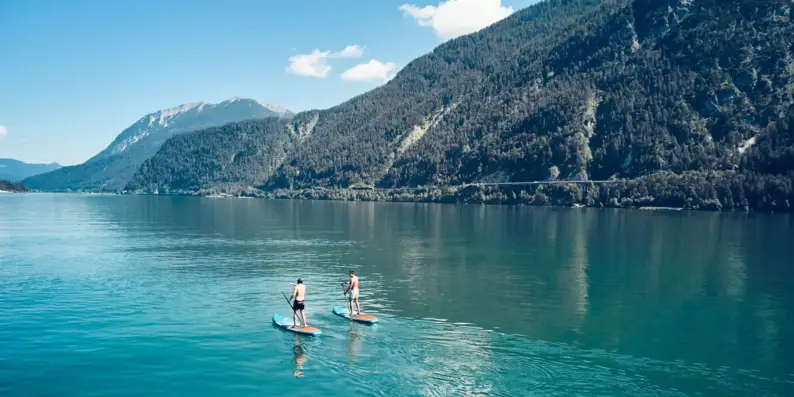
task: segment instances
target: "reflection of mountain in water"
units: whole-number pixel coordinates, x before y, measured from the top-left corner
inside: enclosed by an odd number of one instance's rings
[[[709,363],[729,348],[734,365],[759,367],[787,361],[794,349],[788,338],[781,338],[794,324],[784,311],[793,298],[789,284],[791,248],[792,223],[790,217],[753,214],[666,213],[637,211],[540,209],[536,208],[410,204],[206,199],[169,197],[93,197],[84,206],[93,219],[104,219],[104,225],[81,224],[83,234],[102,226],[102,232],[149,242],[126,249],[125,255],[135,255],[166,277],[209,277],[215,280],[250,280],[252,298],[277,308],[285,305],[279,299],[254,295],[254,291],[278,286],[300,274],[307,277],[313,299],[310,317],[341,302],[339,284],[351,267],[361,275],[363,311],[414,318],[432,318],[525,335],[536,340],[562,341],[592,348],[613,349],[633,356],[674,359],[682,346],[700,345],[688,355],[696,362]],[[169,267],[156,266],[164,256],[169,256]],[[139,238],[156,235],[157,239]]]

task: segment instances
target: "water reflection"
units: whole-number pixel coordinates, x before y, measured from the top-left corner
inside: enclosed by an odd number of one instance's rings
[[[571,242],[568,265],[560,267],[560,275],[558,279],[558,287],[564,292],[561,306],[565,307],[566,321],[561,327],[575,333],[580,333],[580,327],[588,312],[588,293],[589,289],[587,272],[588,268],[588,257],[587,238],[590,234],[588,229],[592,213],[586,213],[574,219],[572,226],[568,231]]]
[[[0,206],[0,294],[2,323],[37,331],[15,340],[14,332],[0,331],[12,350],[6,357],[26,357],[32,340],[39,344],[41,331],[59,327],[58,335],[89,335],[118,348],[122,356],[152,356],[150,369],[165,365],[159,350],[164,345],[190,352],[167,357],[228,366],[226,376],[242,376],[245,361],[254,349],[262,349],[261,357],[277,357],[281,369],[266,376],[303,377],[309,359],[305,338],[262,326],[274,312],[292,315],[278,289],[302,275],[308,285],[310,324],[321,326],[328,336],[312,342],[312,386],[328,386],[341,376],[370,394],[386,394],[395,387],[430,395],[513,394],[518,390],[537,390],[540,395],[609,394],[609,387],[633,387],[635,394],[705,393],[740,395],[749,390],[781,390],[794,379],[794,294],[791,287],[792,217],[755,214],[720,214],[408,204],[233,200],[163,197],[40,196],[31,202],[13,196]],[[381,328],[362,327],[331,315],[330,308],[344,303],[338,282],[352,267],[361,276],[361,304],[386,320]],[[96,357],[79,352],[69,357],[86,364]],[[368,390],[364,382],[373,380],[380,389]],[[90,334],[79,326],[97,326]],[[55,319],[42,327],[40,318]],[[63,350],[71,344],[51,344]],[[232,360],[229,351],[240,353]]]
[[[360,329],[361,325],[350,320],[350,323],[347,335],[348,344],[347,355],[349,364],[354,364],[357,362],[356,358],[359,352],[361,345],[362,337],[360,334]]]
[[[305,349],[304,345],[305,341],[301,337],[297,335],[293,335],[293,360],[295,365],[295,369],[293,372],[293,376],[297,378],[303,378],[303,369],[304,365],[308,362],[308,357],[305,353]]]
[[[591,348],[612,349],[635,356],[780,370],[790,368],[794,351],[793,333],[792,315],[785,315],[794,304],[789,281],[794,273],[788,264],[794,249],[788,240],[794,231],[790,215],[678,213],[608,210],[572,210],[535,208],[409,204],[241,200],[213,200],[173,197],[80,198],[79,210],[89,214],[83,218],[73,216],[63,222],[79,225],[81,235],[102,238],[136,239],[138,247],[120,243],[113,250],[137,257],[139,265],[170,278],[194,275],[202,280],[251,280],[250,290],[293,279],[298,272],[311,282],[312,310],[342,304],[337,279],[352,267],[362,279],[362,302],[368,311],[405,317],[443,319],[523,335],[536,340],[558,341]],[[260,304],[279,308],[277,299],[263,294]],[[166,254],[170,265],[157,265]]]

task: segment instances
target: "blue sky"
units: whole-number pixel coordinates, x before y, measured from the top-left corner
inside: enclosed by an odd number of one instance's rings
[[[202,0],[126,1],[82,0],[0,0],[0,107],[0,156],[31,162],[58,162],[68,165],[81,163],[107,146],[118,133],[149,112],[197,101],[217,102],[236,96],[284,106],[294,111],[330,107],[384,83],[411,60],[426,53],[449,38],[475,30],[531,4],[537,0],[415,0],[277,1],[231,0],[227,2]]]

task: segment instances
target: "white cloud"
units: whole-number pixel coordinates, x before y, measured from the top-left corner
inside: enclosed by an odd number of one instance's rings
[[[341,76],[342,79],[348,81],[360,81],[381,80],[386,81],[392,78],[396,69],[396,65],[392,62],[383,63],[375,59],[373,59],[366,63],[357,65],[345,71]]]
[[[322,78],[327,76],[331,69],[327,62],[327,59],[330,54],[330,51],[320,51],[316,49],[309,54],[299,54],[289,58],[290,65],[286,70],[291,73],[302,76],[306,76]]]
[[[1,125],[0,126],[0,137],[6,136],[7,134],[7,128]]]
[[[358,45],[349,45],[340,51],[334,52],[315,49],[310,54],[298,54],[289,58],[289,65],[286,70],[287,72],[302,76],[322,78],[326,77],[333,68],[328,63],[328,59],[335,58],[351,58],[363,56],[363,47]]]
[[[331,53],[332,57],[359,57],[363,55],[363,47],[356,45],[349,45],[342,50],[336,53],[332,54]]]
[[[407,15],[413,17],[419,26],[430,27],[436,32],[437,36],[443,39],[449,39],[475,32],[496,22],[508,16],[513,13],[513,8],[501,5],[501,0],[449,0],[441,2],[438,6],[429,5],[421,8],[410,4],[403,4],[399,9]]]

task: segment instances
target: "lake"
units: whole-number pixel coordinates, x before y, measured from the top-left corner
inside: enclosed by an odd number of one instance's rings
[[[465,395],[522,396],[689,396],[781,396],[794,394],[794,222],[791,215],[543,208],[500,206],[223,199],[184,197],[24,194],[0,196],[0,396],[258,396],[285,393],[295,396],[342,395],[460,396]],[[308,323],[324,330],[320,337],[297,336],[272,326],[272,314],[292,315],[282,295],[299,276],[306,280]],[[341,286],[351,268],[360,275],[362,310],[380,316],[378,326],[358,325],[331,314],[332,306],[344,304]]]

